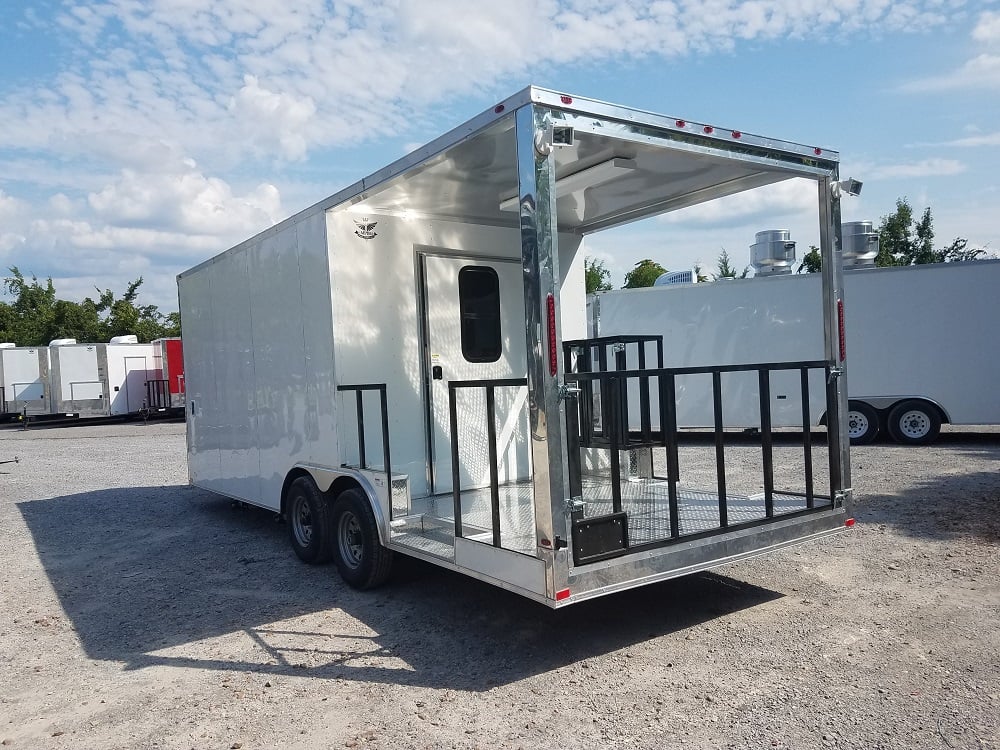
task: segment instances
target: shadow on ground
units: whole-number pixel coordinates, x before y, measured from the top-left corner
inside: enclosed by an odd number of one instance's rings
[[[301,564],[287,546],[286,527],[264,510],[234,508],[229,501],[187,486],[114,489],[19,503],[49,579],[89,658],[118,661],[133,669],[158,664],[476,690],[510,682],[613,651],[778,598],[781,594],[714,574],[698,574],[583,603],[556,611],[474,579],[400,556],[390,583],[375,591],[357,592],[344,585],[332,566],[312,567]],[[293,618],[313,614],[304,628]]]

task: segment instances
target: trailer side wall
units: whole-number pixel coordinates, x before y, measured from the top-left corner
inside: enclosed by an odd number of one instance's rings
[[[336,467],[340,462],[336,426],[330,275],[324,214],[315,212],[274,232],[268,232],[179,277],[179,296],[185,334],[185,385],[188,399],[189,471],[192,484],[278,510],[282,483],[290,467],[299,462]]]

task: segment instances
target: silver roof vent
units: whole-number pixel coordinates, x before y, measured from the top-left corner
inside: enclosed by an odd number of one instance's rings
[[[768,230],[755,233],[755,243],[750,248],[750,254],[751,264],[757,276],[775,275],[791,273],[791,267],[795,260],[795,242],[790,240],[790,232],[786,230]]]

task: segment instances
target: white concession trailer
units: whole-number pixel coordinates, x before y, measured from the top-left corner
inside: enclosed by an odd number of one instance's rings
[[[49,414],[49,359],[47,347],[18,347],[10,342],[0,343],[0,389],[2,389],[2,416],[9,418]]]
[[[189,473],[192,484],[282,514],[295,552],[308,563],[334,559],[345,581],[364,589],[386,579],[394,552],[418,557],[557,607],[731,562],[836,532],[852,523],[843,354],[840,336],[840,190],[837,152],[529,87],[408,156],[178,277],[184,343]],[[814,359],[770,360],[766,348],[749,362],[707,363],[698,369],[711,380],[733,371],[748,372],[765,393],[772,374],[791,371],[804,380],[817,370],[830,425],[829,443],[801,446],[803,468],[795,482],[774,473],[773,448],[765,419],[755,491],[738,494],[727,481],[725,444],[705,448],[713,467],[709,486],[685,486],[677,441],[675,397],[678,372],[643,354],[634,368],[618,367],[620,351],[647,349],[651,336],[587,337],[583,239],[592,232],[794,178],[804,178],[817,197],[824,270],[816,302],[823,310]],[[638,430],[628,428],[631,391],[642,414]]]

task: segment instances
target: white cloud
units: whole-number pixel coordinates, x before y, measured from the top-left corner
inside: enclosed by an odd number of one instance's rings
[[[125,279],[140,267],[168,281],[147,282],[171,306],[173,277],[179,263],[203,259],[283,217],[282,199],[274,185],[244,186],[230,174],[247,175],[264,166],[270,173],[319,151],[427,130],[444,103],[469,94],[485,100],[502,81],[531,78],[564,63],[585,67],[608,61],[654,61],[731,49],[739,42],[788,38],[827,39],[850,35],[929,31],[948,22],[948,0],[621,0],[515,0],[484,4],[439,0],[430,8],[424,0],[157,0],[68,0],[61,5],[58,30],[36,10],[22,14],[35,31],[69,40],[63,69],[42,81],[4,81],[0,106],[0,175],[17,175],[19,197],[0,194],[0,216],[13,205],[18,219],[0,227],[3,262],[31,263],[73,289],[92,275],[92,263]],[[670,221],[676,228],[758,221],[816,207],[815,190],[798,190],[790,183],[768,196],[750,194],[677,213]],[[973,36],[982,43],[995,39],[996,14],[983,13]],[[970,62],[978,80],[994,81],[993,57]],[[336,173],[333,166],[316,183]]]
[[[981,44],[987,50],[969,59],[957,69],[937,76],[933,76],[908,82],[901,87],[901,91],[913,93],[929,93],[956,90],[985,89],[1000,90],[1000,55],[992,53],[993,48],[1000,44],[1000,13],[989,11],[981,13],[971,34],[972,40]]]
[[[896,179],[920,177],[947,176],[963,173],[967,168],[965,164],[956,160],[940,158],[928,158],[917,162],[893,164],[873,165],[860,168],[859,173],[863,175],[865,179],[875,180],[882,179]]]
[[[123,170],[117,180],[88,196],[88,201],[97,218],[113,226],[126,227],[170,227],[177,232],[223,236],[239,233],[246,234],[265,228],[281,218],[281,206],[277,188],[269,184],[262,184],[253,191],[241,196],[234,195],[229,184],[218,178],[206,177],[191,160],[184,160],[169,171],[157,173],[138,173],[130,169]]]
[[[1000,132],[994,132],[994,133],[969,136],[944,143],[945,146],[968,147],[993,146],[1000,146]]]
[[[989,44],[996,43],[1000,43],[1000,13],[987,11],[982,13],[975,28],[972,33],[973,39],[979,42]]]
[[[755,189],[669,213],[659,217],[659,221],[669,224],[685,226],[732,226],[763,221],[767,219],[772,222],[780,218],[817,211],[818,197],[815,183],[802,179],[792,179],[787,181]]]
[[[912,93],[926,93],[965,89],[1000,89],[1000,55],[984,53],[969,60],[956,70],[939,76],[930,77],[910,82],[901,87],[902,91]]]

